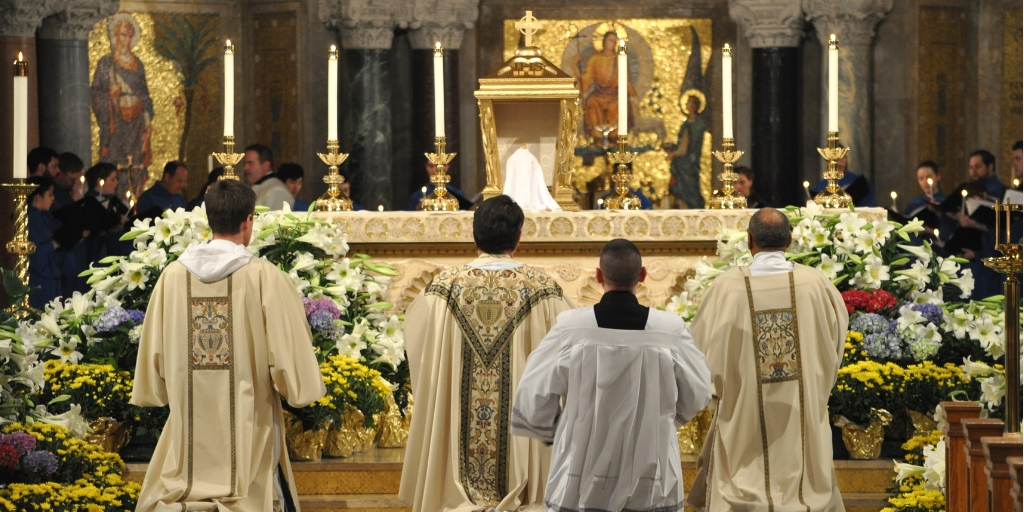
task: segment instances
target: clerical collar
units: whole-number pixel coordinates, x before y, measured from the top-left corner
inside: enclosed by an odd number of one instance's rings
[[[521,267],[523,265],[517,262],[512,259],[511,255],[505,254],[491,254],[485,253],[480,255],[477,259],[470,263],[469,266],[485,270],[504,270]]]
[[[600,303],[615,302],[626,302],[635,304],[639,304],[638,300],[635,295],[635,294],[629,291],[619,290],[611,290],[603,294]]]
[[[793,263],[787,260],[783,251],[764,251],[754,255],[753,260],[749,266],[751,276],[765,275],[778,273],[791,272],[793,269]]]

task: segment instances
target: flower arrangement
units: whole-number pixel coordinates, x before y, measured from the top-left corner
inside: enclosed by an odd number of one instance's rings
[[[48,453],[51,457],[35,456],[39,461],[29,461],[38,471],[31,473],[19,473],[18,478],[25,480],[28,474],[34,482],[10,483],[0,490],[0,509],[9,511],[34,510],[47,510],[57,512],[104,510],[114,512],[134,510],[141,487],[138,483],[124,481],[121,476],[124,464],[116,454],[103,452],[99,447],[76,438],[66,428],[38,422],[32,425],[10,424],[3,428],[4,436],[0,440],[0,453],[5,440],[14,435],[23,447],[34,444],[32,453]],[[25,455],[22,459],[22,466],[26,465]]]
[[[46,387],[40,395],[41,401],[49,403],[48,410],[55,413],[67,412],[73,404],[80,404],[82,416],[88,421],[108,416],[120,422],[130,421],[133,417],[133,407],[129,403],[132,381],[130,373],[124,370],[116,370],[110,365],[84,364],[75,364],[58,360],[49,360],[45,364]]]
[[[327,358],[319,367],[327,391],[326,395],[306,408],[295,408],[283,402],[285,409],[301,421],[305,430],[324,430],[332,424],[336,425],[340,424],[342,415],[351,408],[359,410],[364,416],[364,426],[371,428],[374,424],[374,416],[384,410],[384,403],[387,396],[392,393],[392,388],[381,376],[380,372],[369,368],[353,358],[340,355],[334,355]]]
[[[905,463],[895,462],[895,472],[893,494],[888,500],[891,507],[882,508],[882,512],[936,512],[945,510],[945,497],[943,493],[945,481],[945,455],[946,451],[944,438],[939,430],[926,435],[913,437],[903,444],[902,448],[907,451]]]
[[[891,412],[895,409],[894,404],[900,402],[905,383],[905,369],[894,363],[882,363],[871,360],[862,360],[840,368],[835,386],[829,400],[829,410],[832,415],[841,415],[856,424],[867,425],[870,421],[870,410],[875,409],[883,409]]]
[[[51,452],[42,449],[36,450],[37,439],[30,434],[20,431],[16,431],[0,436],[0,480],[6,484],[19,481],[38,481],[57,472],[57,459]]]

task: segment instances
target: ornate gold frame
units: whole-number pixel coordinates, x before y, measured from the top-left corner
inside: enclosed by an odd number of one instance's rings
[[[572,183],[572,166],[576,141],[580,95],[573,78],[546,59],[536,47],[518,48],[513,57],[486,77],[479,79],[480,87],[475,93],[480,111],[482,138],[486,168],[487,184],[483,191],[484,199],[503,194],[503,185],[498,149],[498,121],[495,116],[495,104],[524,102],[550,104],[552,109],[558,108],[558,127],[556,143],[556,165],[553,182],[549,189],[553,198],[565,211],[576,211],[580,208],[574,199],[574,189]]]

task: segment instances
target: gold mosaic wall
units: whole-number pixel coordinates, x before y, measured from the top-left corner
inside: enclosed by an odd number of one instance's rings
[[[1003,71],[1001,109],[1001,142],[998,151],[993,151],[997,156],[997,166],[999,174],[1004,183],[1010,184],[1014,178],[1011,163],[1011,149],[1014,142],[1021,140],[1024,133],[1021,120],[1024,110],[1024,85],[1021,78],[1024,73],[1024,45],[1022,39],[1024,28],[1021,23],[1022,9],[1012,9],[1006,11],[1004,15]]]
[[[967,44],[968,21],[966,9],[955,7],[921,7],[919,22],[920,43],[918,68],[920,87],[918,99],[919,112],[918,125],[918,148],[916,161],[932,160],[938,163],[946,190],[966,180],[967,158],[965,124],[966,106],[965,89],[968,69],[965,54],[961,51]]]
[[[539,47],[548,59],[574,76],[575,57],[580,54],[589,55],[603,44],[601,36],[612,29],[629,40],[630,52],[638,57],[629,62],[639,64],[639,73],[629,73],[639,101],[639,111],[629,134],[631,147],[652,146],[653,150],[642,152],[633,162],[633,188],[649,181],[654,192],[644,189],[657,207],[666,195],[671,177],[665,151],[660,148],[662,143],[676,144],[679,130],[685,119],[683,108],[680,104],[681,88],[694,45],[691,26],[696,33],[700,44],[700,65],[706,98],[701,111],[708,126],[702,151],[701,166],[701,189],[706,201],[710,196],[712,187],[711,138],[711,111],[714,107],[713,95],[709,91],[717,85],[711,84],[708,68],[714,53],[712,42],[712,19],[541,19],[545,27],[533,36],[534,46]],[[576,155],[574,162],[574,184],[583,191],[585,184],[607,173],[606,162],[600,157],[594,159],[593,165],[584,165],[583,158]],[[521,33],[513,26],[519,19],[506,19],[504,23],[504,60],[511,58],[519,44]],[[583,135],[583,113],[581,108],[579,124],[582,135],[577,140],[581,147],[595,142]]]
[[[94,80],[97,64],[102,57],[111,53],[110,25],[128,17],[137,28],[132,43],[132,53],[144,64],[146,81],[154,110],[151,140],[152,162],[148,169],[151,183],[160,178],[163,166],[167,161],[183,159],[190,169],[186,197],[192,198],[206,180],[208,162],[207,155],[219,149],[222,137],[223,106],[222,101],[223,68],[218,15],[208,15],[132,12],[122,12],[98,22],[89,36],[90,84]],[[100,128],[94,114],[92,121],[93,162],[103,161],[100,155]],[[167,58],[168,54],[193,57],[191,61]],[[183,133],[187,121],[188,134]]]
[[[299,118],[297,100],[297,28],[295,11],[258,13],[254,15],[253,24],[254,58],[259,77],[255,83],[255,137],[253,141],[266,145],[273,151],[275,169],[280,163],[297,162],[298,131],[297,122]]]

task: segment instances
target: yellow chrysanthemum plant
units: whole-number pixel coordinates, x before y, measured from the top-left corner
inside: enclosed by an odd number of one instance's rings
[[[392,386],[381,377],[380,372],[370,368],[353,358],[339,355],[328,356],[320,366],[321,375],[327,391],[326,395],[309,406],[302,408],[293,408],[285,402],[284,408],[302,422],[304,430],[325,430],[331,426],[340,424],[342,416],[348,411],[357,410],[364,415],[364,427],[374,427],[374,415],[383,412],[385,400],[392,392]]]
[[[936,512],[945,511],[946,501],[943,492],[945,481],[945,456],[946,450],[944,437],[939,430],[931,433],[910,438],[902,447],[907,453],[904,458],[906,462],[895,462],[894,470],[897,474],[893,477],[894,485],[890,490],[889,507],[883,508],[881,512]]]

